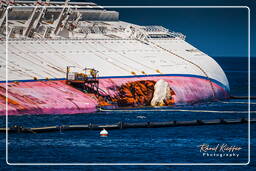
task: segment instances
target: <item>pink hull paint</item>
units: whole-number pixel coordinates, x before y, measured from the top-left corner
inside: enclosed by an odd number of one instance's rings
[[[91,95],[86,94],[72,87],[65,84],[65,81],[35,81],[31,82],[9,83],[8,90],[8,97],[9,101],[8,110],[8,115],[38,114],[66,114],[89,113],[95,112],[98,104],[94,97]],[[100,79],[100,88],[112,96],[116,94],[116,87],[128,82],[143,80],[153,80],[157,81],[161,79],[168,81],[169,85],[176,92],[175,101],[177,103],[188,103],[214,99],[213,95],[213,91],[209,81],[201,78],[176,76],[160,76],[156,77],[141,77],[119,78],[110,78]],[[0,83],[0,115],[5,115],[5,83]],[[220,99],[227,98],[228,94],[224,88],[214,83],[212,83],[215,93],[215,98]]]
[[[96,110],[97,101],[92,97],[72,87],[65,84],[65,81],[37,81],[35,82],[25,82],[13,83],[9,83],[8,90],[8,97],[9,101],[8,110],[8,115],[34,114],[67,114],[88,113],[95,112]],[[5,100],[1,97],[0,102],[1,106],[0,115],[5,115]],[[0,84],[0,94],[5,95],[5,83]]]
[[[175,101],[177,104],[182,103],[188,103],[209,100],[213,100],[214,98],[219,99],[223,99],[228,97],[229,96],[227,91],[222,87],[212,82],[213,87],[211,85],[209,81],[205,79],[193,77],[171,76],[158,76],[156,77],[143,77],[121,78],[101,79],[100,82],[100,87],[106,92],[111,95],[115,95],[116,94],[115,87],[126,83],[129,82],[141,80],[152,80],[157,81],[161,79],[167,81],[176,94]],[[214,89],[215,94],[215,98],[213,95],[213,89]]]

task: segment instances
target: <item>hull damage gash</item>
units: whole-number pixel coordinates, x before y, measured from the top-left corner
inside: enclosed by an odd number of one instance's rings
[[[28,114],[65,114],[88,113],[96,111],[99,105],[133,106],[160,105],[191,103],[201,101],[227,98],[229,94],[229,84],[224,72],[214,59],[186,42],[184,34],[172,32],[162,26],[141,26],[119,20],[119,12],[106,10],[102,7],[90,2],[62,2],[1,1],[0,20],[0,59],[1,63],[0,88],[0,114],[5,115],[7,99],[8,104],[7,113],[11,115]],[[92,75],[85,74],[85,68],[93,68],[97,73],[96,81],[91,81]],[[69,65],[72,73],[81,78],[80,85],[76,83],[75,75],[68,77],[66,72]],[[96,89],[85,87],[89,82],[95,84]],[[9,84],[6,88],[6,78]],[[5,94],[8,89],[8,96]]]

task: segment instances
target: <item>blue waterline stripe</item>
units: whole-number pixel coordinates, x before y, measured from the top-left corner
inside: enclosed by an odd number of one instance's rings
[[[124,78],[145,77],[155,77],[170,76],[174,76],[187,77],[191,77],[203,79],[208,80],[208,78],[203,76],[196,75],[190,74],[160,74],[162,75],[157,74],[153,74],[151,75],[137,75],[121,76],[102,76],[97,78],[99,79],[116,78]],[[42,81],[46,81],[53,80],[51,81],[58,80],[65,80],[65,78],[53,78],[51,79],[45,79],[29,80],[10,80],[7,82],[29,82]],[[229,92],[229,88],[220,82],[214,79],[210,78],[209,79],[209,80],[225,89],[228,93]],[[0,81],[0,83],[4,83],[7,81]]]

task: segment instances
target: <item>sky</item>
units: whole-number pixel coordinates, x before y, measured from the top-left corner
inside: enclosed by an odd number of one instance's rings
[[[115,10],[120,12],[120,20],[121,20],[141,25],[161,25],[173,31],[182,33],[186,35],[186,40],[194,46],[211,56],[218,57],[248,57],[248,8],[227,8],[223,9],[217,8],[212,9],[208,8],[198,9],[200,8],[194,8],[188,9],[182,8],[158,9],[160,8],[144,9],[138,9],[130,8],[126,9],[117,8],[108,10]],[[217,5],[232,6],[247,6],[250,8],[251,18],[251,56],[256,57],[256,50],[254,46],[256,26],[255,25],[255,11],[256,1],[252,0],[170,0],[117,0],[90,0],[100,5],[105,6],[132,5],[154,5],[185,6],[183,5],[192,6],[200,5],[209,6]]]

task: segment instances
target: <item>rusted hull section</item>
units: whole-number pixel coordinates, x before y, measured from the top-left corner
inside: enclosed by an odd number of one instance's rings
[[[5,83],[0,83],[0,115],[6,115],[6,110],[5,106],[7,98],[8,103],[8,107],[7,111],[8,115],[38,114],[66,114],[89,113],[95,112],[99,103],[95,95],[86,93],[66,84],[65,80],[57,80],[53,81],[44,81],[22,82],[14,82],[8,83],[8,99],[6,96],[6,92]],[[146,80],[157,81],[162,79],[168,82],[171,88],[175,93],[174,100],[176,104],[197,102],[200,101],[226,98],[229,96],[226,88],[217,82],[211,81],[211,82],[207,79],[194,77],[182,76],[150,76],[146,77],[139,77],[117,78],[103,78],[99,79],[99,87],[104,93],[113,97],[117,96],[119,92],[118,88],[125,84],[130,82]]]
[[[220,83],[213,80],[209,81],[208,79],[191,76],[152,76],[147,77],[142,77],[122,78],[100,79],[100,85],[99,86],[108,94],[112,96],[114,96],[118,93],[117,88],[129,82],[140,81],[145,80],[157,81],[161,79],[162,79],[168,82],[172,90],[174,91],[175,95],[174,99],[176,104],[189,103],[197,102],[202,101],[218,99],[224,99],[229,97],[229,90],[225,86]]]

